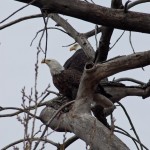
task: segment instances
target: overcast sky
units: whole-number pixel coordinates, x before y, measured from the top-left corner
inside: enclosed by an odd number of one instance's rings
[[[0,31],[0,66],[1,70],[0,75],[0,106],[5,107],[21,107],[22,102],[22,98],[21,89],[25,86],[27,95],[32,87],[34,87],[34,74],[35,76],[34,68],[36,59],[36,55],[38,43],[40,36],[36,38],[32,46],[29,45],[36,34],[36,32],[43,28],[43,22],[42,17],[38,19],[34,19],[22,22]],[[136,130],[143,144],[150,148],[150,137],[149,139],[150,131],[150,118],[146,116],[150,115],[150,98],[144,99],[136,97],[126,97],[121,102],[126,108],[132,120]],[[69,37],[65,34],[57,30],[49,30],[48,47],[48,51],[47,58],[53,58],[58,60],[62,64],[74,53],[69,51],[69,47],[61,47],[70,44],[75,41]],[[23,138],[23,127],[20,122],[17,121],[16,117],[11,118],[1,118],[0,129],[0,137],[1,141],[0,144],[0,148],[1,148],[10,143]],[[129,41],[129,33],[130,32],[126,31],[122,38],[112,50],[109,54],[109,58],[111,58],[120,55],[125,55],[133,53]],[[145,72],[141,68],[124,72],[112,76],[108,79],[111,80],[115,77],[116,79],[122,77],[129,77],[146,82],[150,79],[150,66],[144,68]],[[132,42],[136,52],[141,51],[150,50],[150,35],[146,34],[132,32]],[[39,68],[38,89],[39,93],[43,91],[50,82],[51,85],[51,90],[58,91],[54,87],[51,80],[49,71],[47,66],[39,64]],[[0,21],[7,17],[13,12],[25,4],[17,2],[8,0],[1,0],[0,11]],[[114,113],[114,116],[116,119],[115,125],[119,126],[124,129],[128,131],[133,135],[130,129],[131,128],[122,109],[117,107]],[[81,32],[86,32],[95,28],[94,24],[89,23],[79,20],[64,16],[63,17],[69,20],[67,21],[72,24],[74,28]],[[41,12],[37,7],[30,6],[19,12],[5,23],[9,22],[20,17],[36,14]],[[150,3],[148,3],[137,6],[132,10],[141,12],[150,13]],[[131,149],[135,149],[134,143],[123,136],[117,134]],[[81,150],[81,144],[85,150],[85,144],[82,142],[75,142],[73,146],[68,147],[68,150],[75,150],[79,147]],[[57,142],[58,140],[61,144],[63,140],[59,133],[55,133],[50,136],[50,138]],[[111,46],[113,44],[123,31],[119,30],[115,30],[111,42]],[[109,7],[110,5],[110,0],[94,0],[101,5]],[[95,42],[94,37],[89,39],[95,50]],[[49,27],[52,27],[56,24],[51,20],[49,20]],[[41,61],[44,56],[43,56],[41,52],[39,60]],[[55,96],[54,95],[50,95],[46,100],[47,100]],[[37,122],[37,127],[41,124],[38,120]],[[131,86],[131,83],[127,82],[125,83]],[[45,44],[43,40],[43,49]],[[2,115],[4,112],[0,112]],[[9,113],[7,111],[4,113]],[[54,147],[51,149],[55,149]]]

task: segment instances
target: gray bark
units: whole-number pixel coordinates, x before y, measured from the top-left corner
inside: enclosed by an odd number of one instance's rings
[[[49,126],[53,129],[57,131],[69,131],[75,133],[76,136],[80,137],[80,139],[84,140],[87,144],[91,146],[92,149],[97,150],[129,150],[129,149],[121,140],[111,133],[111,131],[109,130],[101,123],[95,118],[90,115],[91,114],[83,113],[77,113],[72,112],[68,113],[59,115],[59,117],[55,117],[54,119]],[[51,108],[46,107],[41,113],[41,117],[44,123],[48,122],[52,115],[55,111]]]

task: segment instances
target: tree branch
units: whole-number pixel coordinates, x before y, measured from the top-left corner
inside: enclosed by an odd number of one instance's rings
[[[55,1],[51,0],[47,1],[48,0],[43,0],[41,1],[36,1],[33,5],[38,7],[43,10],[45,10],[49,13],[57,13],[73,17],[87,21],[96,24],[107,26],[124,30],[135,31],[137,32],[150,33],[150,25],[149,27],[150,21],[150,14],[134,12],[123,13],[125,12],[122,10],[116,10],[100,6],[95,4],[87,3],[83,1],[75,0],[67,0]],[[15,0],[17,1],[27,3],[31,2],[31,0]]]
[[[113,80],[115,82],[128,81],[136,83],[141,85],[145,85],[145,83],[141,81],[131,78],[125,77],[126,78],[121,78]]]
[[[96,63],[105,61],[107,59],[108,53],[110,48],[109,47],[111,37],[113,33],[114,28],[110,27],[102,26],[102,34],[99,42],[99,46],[96,52],[94,63],[95,61]],[[122,4],[122,1],[118,0],[112,0],[111,4],[111,8],[116,9],[117,9],[121,8]]]
[[[79,113],[75,114],[71,112],[69,113],[62,114],[58,117],[54,118],[53,122],[48,126],[54,129],[59,123],[59,128],[62,129],[70,131],[74,133],[75,133],[75,135],[79,137],[87,143],[92,149],[97,150],[102,150],[107,149],[116,150],[119,146],[119,150],[129,150],[129,149],[125,144],[121,142],[119,138],[118,139],[115,135],[111,135],[109,130],[102,125],[98,120],[90,115],[86,114],[81,114]],[[45,108],[41,113],[41,115],[40,115],[44,123],[45,123],[50,119],[52,114],[54,113],[52,108]],[[104,137],[106,138],[102,138],[102,135]],[[85,135],[89,135],[90,136],[85,136]]]
[[[141,52],[140,52],[126,56],[124,56],[118,57],[109,61],[109,60],[101,64],[98,64],[95,66],[97,69],[95,73],[97,72],[98,73],[94,75],[98,75],[97,78],[98,80],[102,80],[100,79],[110,76],[119,72],[125,71],[128,70],[137,68],[144,67],[148,65],[150,65],[150,49],[149,51]]]
[[[23,138],[25,139],[21,139],[10,144],[2,148],[1,150],[5,150],[17,144],[22,143],[22,142],[31,140],[31,139],[31,138]],[[32,137],[32,142],[33,141],[39,141],[37,140],[44,141],[46,143],[52,144],[52,145],[57,147],[60,146],[56,143],[52,141],[45,138],[40,138],[34,137],[33,139]]]
[[[81,34],[74,29],[69,23],[60,16],[57,14],[50,14],[50,17],[59,25],[67,31],[67,32],[71,37],[75,39],[76,43],[77,41],[83,49],[85,53],[89,59],[89,60],[93,60],[95,53],[93,48],[84,35],[85,34]]]
[[[97,86],[97,83],[102,79],[115,74],[119,72],[137,68],[145,66],[150,64],[150,51],[145,51],[147,52],[140,52],[135,54],[127,55],[129,56],[124,56],[108,61],[101,64],[97,64],[93,66],[93,64],[87,64],[84,72],[81,79],[77,95],[76,100],[74,107],[75,110],[74,111],[78,113],[90,113],[90,106],[92,102],[94,97],[94,93]],[[142,92],[143,94],[143,89]],[[86,86],[87,85],[89,86]]]
[[[42,14],[35,14],[37,15],[33,15],[22,17],[20,18],[10,22],[4,25],[0,26],[0,30],[1,30],[12,25],[26,20],[36,18],[42,17]]]
[[[74,142],[79,139],[75,134],[74,136],[68,139],[64,144],[64,148],[66,148]]]
[[[84,33],[83,33],[86,38],[87,38],[91,37],[95,35],[95,29],[92,30],[88,32]],[[102,27],[98,27],[97,30],[97,34],[101,32],[102,32]]]

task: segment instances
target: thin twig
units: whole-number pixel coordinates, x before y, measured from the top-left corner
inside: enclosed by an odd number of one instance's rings
[[[29,107],[28,107],[25,109],[18,108],[14,107],[1,107],[1,110],[0,111],[3,111],[8,109],[19,110],[14,113],[0,115],[0,118],[5,117],[10,117],[18,115],[21,113],[31,110],[35,109],[36,106],[34,105]],[[46,105],[50,102],[48,101],[58,100],[59,97],[56,97],[52,99],[42,103],[39,102],[37,105],[37,107],[41,107]],[[48,95],[44,95],[46,96],[42,98],[41,101],[42,101],[50,94],[46,94]],[[31,116],[33,115],[32,113]],[[33,117],[35,117],[34,115]]]
[[[146,2],[150,2],[150,0],[136,0],[138,1],[134,1],[128,4],[127,9],[129,9],[139,4],[146,3]]]
[[[110,48],[109,51],[114,47],[121,38],[125,32],[125,29],[116,41]]]
[[[125,113],[127,117],[133,131],[136,137],[139,142],[141,145],[141,141],[137,133],[131,120],[130,117],[125,108],[120,102],[117,102],[121,107]],[[142,150],[143,150],[143,147],[140,145]]]
[[[40,117],[36,116],[29,112],[29,109],[23,109],[15,107],[3,107],[3,110],[20,110],[14,113],[8,114],[4,114],[0,115],[0,118],[7,117],[11,117],[19,114],[20,113],[24,112],[28,114],[33,117],[35,117],[35,118],[40,120]]]
[[[131,30],[129,33],[129,39],[130,45],[132,49],[134,54],[135,54],[135,50],[134,49],[131,38]]]
[[[125,135],[126,133],[126,137],[127,136],[132,139],[138,150],[140,150],[136,142],[138,141],[132,137],[128,132],[121,128],[117,126],[114,127],[122,131],[121,133],[120,131],[121,135],[123,131]],[[117,132],[119,130],[114,130],[114,132]]]
[[[53,120],[58,114],[62,109],[69,105],[73,104],[75,101],[75,100],[72,101],[67,103],[62,106],[55,112],[51,118],[46,124],[46,126],[40,138],[43,138],[48,128],[48,127]],[[37,150],[36,149],[38,146],[40,142],[40,140],[35,144],[35,148],[34,146],[33,150]]]
[[[117,132],[129,137],[138,143],[142,146],[147,150],[149,150],[146,146],[141,143],[139,143],[139,141],[130,135],[124,132],[118,130],[114,130],[114,132]]]
[[[0,22],[0,24],[1,24],[7,20],[20,11],[30,5],[36,1],[37,0],[34,0],[32,1],[19,9],[14,12],[9,16]]]
[[[96,45],[96,49],[98,49],[98,44],[97,35],[98,25],[96,23],[95,28],[95,37]]]
[[[83,33],[86,38],[89,38],[95,35],[95,29],[92,30],[85,33]],[[102,31],[102,27],[98,27],[97,30],[97,34],[101,33]]]
[[[24,141],[28,141],[32,139],[30,138],[24,138],[26,139],[21,139],[14,142],[2,148],[1,150],[5,150],[11,147]],[[48,139],[35,137],[31,140],[35,141],[39,141],[38,140],[42,141],[46,141],[45,142],[53,145],[54,146],[58,147],[58,144]]]
[[[126,77],[125,78],[121,78],[113,80],[115,82],[128,81],[136,83],[141,85],[145,85],[146,83],[143,82],[138,80]]]
[[[61,47],[68,47],[73,45],[77,42],[76,41],[72,43],[67,45]]]
[[[37,15],[33,15],[22,17],[18,19],[12,21],[4,25],[0,26],[0,30],[4,29],[5,28],[18,23],[29,19],[37,18],[42,17],[42,14],[35,14]]]
[[[43,15],[43,17],[45,28],[46,34],[46,38],[45,43],[46,41],[45,46],[45,55],[44,59],[46,59],[47,52],[48,42],[48,32],[47,28],[49,17],[48,15],[47,19],[47,21]]]
[[[135,51],[132,43],[131,36],[131,30],[129,33],[129,41],[134,54],[135,54]],[[142,67],[143,72],[144,70],[144,68]]]
[[[48,27],[46,28],[48,30],[51,29],[55,29],[60,31],[68,35],[70,35],[68,33],[61,29],[56,27]],[[35,36],[31,42],[30,46],[32,46],[34,40],[35,40],[39,33],[43,31],[44,30],[46,29],[44,28],[45,29],[42,29],[37,32]]]

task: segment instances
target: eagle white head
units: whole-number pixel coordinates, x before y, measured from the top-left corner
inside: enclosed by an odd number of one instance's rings
[[[40,62],[43,63],[47,64],[50,69],[51,74],[54,75],[60,74],[64,69],[64,68],[57,60],[53,59],[44,59]]]
[[[70,46],[70,51],[76,50],[74,51],[76,51],[82,48],[81,47],[77,42],[76,44],[74,44],[71,48]]]

